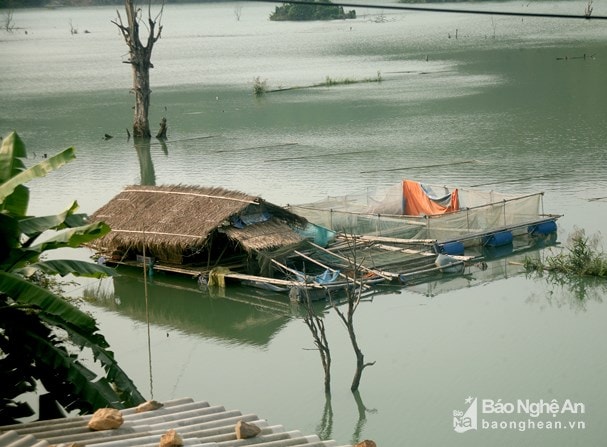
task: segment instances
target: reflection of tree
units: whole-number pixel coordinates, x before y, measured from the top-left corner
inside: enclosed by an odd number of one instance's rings
[[[160,145],[165,156],[168,156],[168,148],[166,143],[166,139],[160,138],[158,138],[158,141]]]
[[[135,138],[134,145],[139,159],[140,169],[141,185],[156,185],[155,172],[150,150],[150,140],[143,138]]]
[[[318,425],[316,429],[317,434],[321,440],[328,440],[332,438],[333,424],[333,412],[330,393],[325,393],[325,402],[324,406],[321,420]]]
[[[358,419],[355,425],[353,434],[352,435],[352,444],[356,444],[360,439],[361,434],[365,426],[367,420],[366,417],[367,413],[375,414],[378,411],[375,409],[368,409],[364,404],[360,395],[359,391],[354,391],[353,394],[357,406],[358,412]]]
[[[551,305],[557,307],[562,307],[567,306],[573,310],[586,311],[588,302],[593,301],[599,303],[603,303],[603,297],[607,291],[607,284],[603,278],[596,278],[582,277],[574,275],[565,275],[554,272],[536,273],[537,277],[544,280],[548,286],[545,296],[546,301]],[[539,297],[532,297],[527,301],[532,302],[539,302]]]

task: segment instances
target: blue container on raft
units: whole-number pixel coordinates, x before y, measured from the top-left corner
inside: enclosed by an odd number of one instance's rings
[[[499,247],[507,245],[512,244],[513,240],[512,232],[508,231],[502,231],[500,232],[494,233],[490,235],[484,236],[482,242],[483,246],[492,247]]]
[[[537,224],[529,226],[527,230],[528,234],[532,236],[548,235],[557,231],[557,225],[555,221],[548,221]]]
[[[439,245],[439,253],[450,255],[464,255],[464,246],[463,242],[459,241],[452,241],[454,242],[449,242]]]

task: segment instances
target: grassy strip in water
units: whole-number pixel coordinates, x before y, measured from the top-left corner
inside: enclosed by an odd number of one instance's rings
[[[324,82],[319,83],[306,86],[298,86],[274,89],[268,89],[267,80],[263,80],[259,77],[254,78],[254,82],[253,91],[256,96],[261,96],[267,93],[288,91],[292,90],[309,88],[328,87],[353,84],[375,82],[382,82],[383,80],[380,70],[375,77],[359,79],[343,78],[339,79],[335,79],[328,76],[326,77]]]
[[[567,241],[567,246],[564,252],[548,257],[544,261],[526,258],[524,262],[525,269],[529,271],[534,271],[543,272],[544,270],[574,276],[581,276],[598,277],[603,278],[607,277],[607,256],[602,249],[599,248],[599,236],[587,237],[583,229],[576,229]]]

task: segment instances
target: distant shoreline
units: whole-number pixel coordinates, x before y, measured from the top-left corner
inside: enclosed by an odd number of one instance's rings
[[[1,6],[0,10],[40,7],[54,8],[69,7],[104,6],[112,6],[121,5],[125,2],[121,0],[32,0],[8,0],[7,4]],[[424,4],[447,3],[462,3],[466,2],[473,3],[480,3],[497,2],[501,0],[399,0],[398,3],[407,4]],[[165,5],[176,4],[213,3],[222,3],[235,0],[166,0]],[[155,4],[159,0],[154,0]]]

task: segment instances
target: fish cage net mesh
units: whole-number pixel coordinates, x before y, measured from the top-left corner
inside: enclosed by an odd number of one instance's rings
[[[292,205],[288,208],[293,212],[304,217],[313,223],[340,233],[369,235],[410,239],[434,239],[440,241],[453,240],[472,233],[480,233],[501,227],[522,227],[542,216],[542,193],[523,195],[517,195],[458,188],[459,211],[442,214],[413,216],[404,214],[404,202],[401,185],[398,184],[383,191],[371,189],[364,193],[338,197],[330,197],[321,201],[300,205]],[[435,193],[444,193],[449,188],[423,185]]]

